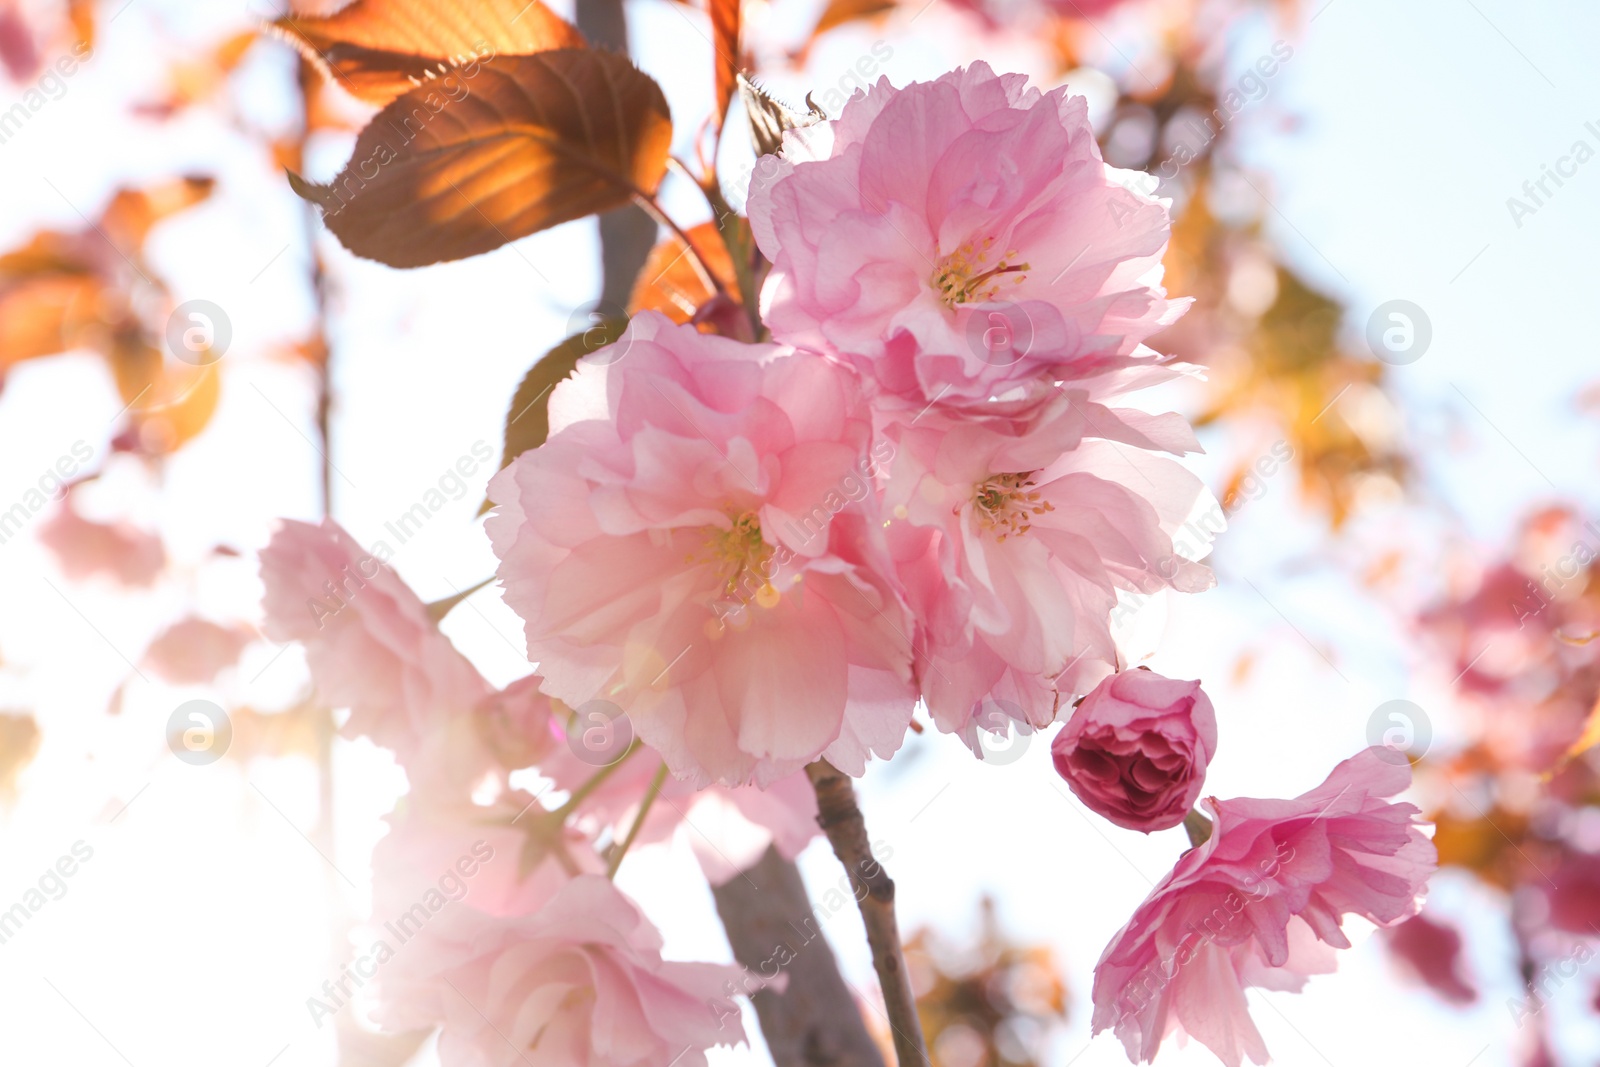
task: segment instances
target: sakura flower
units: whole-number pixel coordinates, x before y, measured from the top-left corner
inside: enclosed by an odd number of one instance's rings
[[[439,1056],[444,1067],[656,1067],[673,1062],[681,1067],[706,1067],[705,1048],[743,1041],[739,1009],[725,991],[741,975],[737,968],[717,964],[663,961],[661,936],[630,900],[601,875],[582,875],[571,880],[538,913],[510,920],[484,915],[465,903],[440,911],[381,970],[377,1021],[390,1030],[440,1027]]]
[[[1322,785],[1295,799],[1209,801],[1217,817],[1210,838],[1184,855],[1107,946],[1095,970],[1093,1030],[1114,1029],[1132,1060],[1149,1063],[1168,1034],[1185,1033],[1206,1045],[1229,1067],[1267,1063],[1268,1052],[1249,1014],[1244,992],[1247,987],[1299,991],[1308,976],[1334,970],[1334,949],[1351,947],[1340,926],[1344,915],[1356,915],[1380,926],[1392,926],[1418,913],[1419,896],[1436,865],[1436,849],[1417,827],[1417,807],[1389,800],[1410,785],[1410,766],[1388,762],[1378,749],[1368,749],[1338,765]]]
[[[762,317],[778,341],[817,349],[853,363],[885,393],[906,401],[914,412],[931,402],[970,408],[992,397],[1023,397],[1049,389],[1049,379],[1077,378],[1153,356],[1141,342],[1180,316],[1188,301],[1168,301],[1160,283],[1169,222],[1167,202],[1153,197],[1154,178],[1104,165],[1081,97],[1027,88],[1023,75],[996,75],[982,62],[935,79],[896,90],[886,79],[848,102],[837,120],[786,132],[780,157],[764,157],[752,182],[748,208],[755,239],[773,266],[761,294]]]
[[[366,551],[335,523],[327,519],[319,526],[286,520],[261,555],[265,636],[274,641],[301,641],[320,696],[336,707],[349,707],[351,715],[343,730],[350,735],[365,735],[395,751],[402,764],[416,771],[427,755],[429,769],[471,774],[472,763],[458,759],[462,750],[477,751],[470,712],[493,694],[493,689],[438,629],[420,598],[377,556]]]
[[[1207,765],[1217,746],[1217,732],[1214,708],[1198,682],[1169,679],[1146,669],[1132,669],[1110,676],[1088,694],[1051,745],[1056,768],[1075,794],[1091,809],[1118,825],[1147,833],[1180,825],[1199,797]]]
[[[995,729],[1008,717],[1037,728],[1054,721],[1058,693],[1083,693],[1118,666],[1109,621],[1120,592],[1148,594],[1168,587],[1194,593],[1213,583],[1208,568],[1179,556],[1171,539],[1205,489],[1178,463],[1151,454],[1157,449],[1179,454],[1199,449],[1182,417],[1110,409],[1092,401],[1086,391],[1074,389],[1058,394],[1027,419],[934,413],[890,429],[899,444],[885,491],[889,541],[909,602],[919,621],[918,675],[935,722],[943,730],[959,733],[976,749],[978,728]]]
[[[487,522],[507,603],[525,619],[529,657],[539,661],[544,691],[575,708],[605,700],[625,710],[639,738],[662,754],[674,774],[704,782],[769,784],[823,755],[848,772],[861,773],[867,755],[889,756],[902,740],[911,713],[909,622],[889,582],[871,564],[865,511],[872,503],[858,474],[867,464],[870,425],[852,373],[818,356],[774,346],[738,344],[643,312],[604,359],[587,359],[550,395],[550,438],[496,475],[488,492],[498,506]]]

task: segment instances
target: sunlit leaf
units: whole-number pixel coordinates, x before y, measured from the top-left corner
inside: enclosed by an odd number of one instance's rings
[[[497,55],[522,55],[549,50],[586,47],[582,34],[538,0],[360,0],[325,18],[287,14],[273,24],[345,89],[369,103],[384,105],[415,88],[421,81],[456,66],[472,71],[474,61]]]
[[[478,254],[553,225],[627,204],[636,192],[652,193],[664,174],[671,137],[670,111],[659,86],[624,57],[596,50],[557,50],[529,56],[505,56],[484,63],[456,97],[437,84],[417,89],[386,106],[359,136],[353,157],[332,183],[318,186],[290,174],[296,193],[323,206],[325,223],[353,253],[399,267],[414,267]]]
[[[635,286],[630,302],[630,311],[651,310],[662,312],[679,324],[688,322],[701,307],[715,295],[715,290],[706,283],[682,240],[674,236],[656,246],[651,252]],[[687,235],[709,272],[728,289],[738,291],[732,262],[715,223],[707,222],[691,228]]]

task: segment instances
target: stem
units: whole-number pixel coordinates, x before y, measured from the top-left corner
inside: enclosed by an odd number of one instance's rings
[[[565,803],[551,813],[553,823],[558,826],[590,795],[602,784],[629,758],[642,747],[637,739],[631,743],[629,748],[614,762],[599,769],[594,775],[573,791]]]
[[[713,275],[688,236],[675,221],[661,209],[655,198],[635,188],[632,195],[635,202],[660,224],[666,227],[684,244],[691,264],[694,268],[701,283],[718,295],[725,294],[724,288],[719,280]]]
[[[607,874],[608,879],[614,879],[617,872],[625,856],[633,844],[659,793],[666,778],[668,769],[664,760],[651,781],[641,801],[636,815],[625,837],[609,862]]]
[[[1197,810],[1191,810],[1185,817],[1183,825],[1192,847],[1198,847],[1210,838],[1213,828],[1212,822],[1203,814]]]
[[[931,1067],[897,927],[894,904],[895,884],[872,855],[864,818],[858,806],[851,779],[824,759],[808,765],[806,769],[816,794],[819,812],[818,821],[848,875],[862,916],[891,1027],[898,1067]]]

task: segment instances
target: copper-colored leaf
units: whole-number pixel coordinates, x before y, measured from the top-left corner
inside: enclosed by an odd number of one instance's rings
[[[736,89],[739,71],[742,0],[708,0],[715,56],[715,121],[720,127]]]
[[[693,259],[688,255],[683,241],[674,236],[656,246],[651,252],[639,276],[630,300],[630,313],[646,310],[659,311],[680,324],[688,322],[716,293],[706,284]],[[711,274],[730,291],[738,291],[733,265],[715,222],[705,222],[687,231],[690,241]]]
[[[286,15],[273,24],[343,87],[362,100],[382,106],[413,89],[422,80],[440,72],[440,66],[470,65],[473,59],[497,55],[522,55],[549,50],[586,47],[582,34],[538,0],[359,0],[326,18]]]
[[[317,185],[289,175],[296,192],[323,207],[325,223],[353,253],[399,267],[413,267],[480,254],[547,227],[626,204],[635,192],[652,193],[664,174],[671,137],[671,116],[660,87],[623,57],[609,52],[569,49],[524,56],[503,56],[483,63],[459,95],[447,96],[443,85],[427,85],[402,96],[380,112],[359,136],[352,159],[330,185]]]

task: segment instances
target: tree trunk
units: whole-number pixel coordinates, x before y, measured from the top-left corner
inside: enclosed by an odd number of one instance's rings
[[[836,961],[817,922],[796,866],[769,847],[762,859],[748,871],[712,891],[736,959],[755,976],[769,978],[781,972],[788,980],[783,993],[762,989],[751,997],[759,1016],[761,1028],[777,1067],[884,1067],[883,1057],[867,1030],[854,997],[838,971]]]

